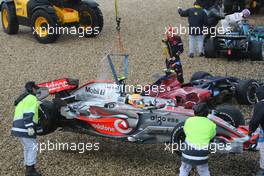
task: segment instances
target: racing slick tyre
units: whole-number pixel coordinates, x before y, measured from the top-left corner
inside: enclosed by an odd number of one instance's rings
[[[180,157],[181,153],[180,146],[182,145],[185,140],[186,137],[184,131],[183,126],[184,128],[184,122],[181,122],[177,124],[174,129],[171,136],[171,146],[172,144],[174,149],[174,146],[177,147],[176,154],[178,154]]]
[[[257,103],[257,100],[255,96],[256,90],[260,85],[259,84],[256,80],[251,79],[249,80],[240,80],[236,87],[236,98],[239,104],[250,105]]]
[[[54,42],[58,39],[59,35],[59,34],[55,33],[57,32],[56,27],[57,29],[57,18],[56,14],[47,13],[47,12],[41,9],[39,9],[34,12],[31,18],[31,26],[33,33],[33,34],[37,41],[38,41],[43,44],[53,43]]]
[[[251,59],[251,60],[255,60],[262,61],[264,60],[264,42],[258,41],[251,41],[249,44],[249,55]]]
[[[2,25],[4,32],[11,35],[12,34],[17,34],[19,29],[19,24],[17,19],[15,6],[13,2],[7,2],[9,3],[4,3],[2,4],[1,13],[1,17]]]
[[[82,3],[78,9],[80,18],[79,27],[83,33],[84,35],[84,37],[95,37],[99,35],[103,28],[104,22],[103,16],[101,11],[98,7],[92,8],[87,4],[86,3]]]
[[[243,114],[239,111],[239,109],[229,106],[224,106],[216,108],[216,113],[217,117],[218,117],[229,123],[231,125],[237,128],[237,127],[241,125],[245,125],[245,122]]]
[[[60,121],[60,117],[61,117],[58,111],[53,103],[53,102],[48,101],[44,101],[40,104],[39,113],[39,123],[38,125],[41,130],[42,128],[42,131],[41,132],[37,132],[38,135],[45,135],[53,132],[59,127]]]
[[[206,41],[204,45],[204,53],[206,58],[216,58],[217,56],[217,50],[216,43],[216,39],[212,38],[210,38],[207,40]]]
[[[190,80],[191,82],[202,79],[207,79],[213,77],[211,74],[203,71],[197,71],[199,72],[195,72],[192,76]]]

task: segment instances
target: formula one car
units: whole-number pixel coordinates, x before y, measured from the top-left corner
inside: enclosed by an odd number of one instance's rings
[[[239,26],[231,32],[221,35],[219,34],[212,38],[206,40],[204,45],[205,49],[205,57],[210,58],[215,58],[221,56],[228,56],[228,58],[237,59],[245,58],[249,58],[252,60],[260,60],[260,61],[264,60],[264,35],[263,30],[264,32],[264,27],[260,26],[255,26],[251,31],[248,22],[245,20],[242,25],[242,27]]]
[[[120,86],[110,81],[91,81],[78,88],[78,80],[62,79],[53,81],[39,84],[41,88],[38,97],[42,101],[40,114],[41,120],[42,132],[38,132],[39,135],[44,135],[53,132],[59,127],[63,128],[64,130],[112,138],[137,143],[162,143],[166,142],[179,143],[184,141],[184,137],[183,126],[184,122],[188,117],[193,116],[193,111],[176,105],[173,100],[150,97],[146,96],[136,102],[135,105],[144,104],[144,106],[137,107],[127,103],[127,97],[131,95],[123,96],[125,95],[120,93]],[[225,107],[214,110],[209,117],[213,122],[217,124],[217,134],[213,142],[220,143],[229,144],[229,149],[225,152],[240,152],[243,150],[253,149],[256,145],[258,133],[249,138],[247,126],[244,126],[244,120],[242,114],[237,110],[231,107]],[[49,95],[56,95],[52,101],[48,101],[43,99]]]
[[[177,99],[177,105],[182,106],[186,108],[192,108],[196,103],[206,102],[213,107],[224,102],[233,98],[233,97],[241,104],[245,104],[250,105],[256,103],[255,92],[257,87],[261,86],[257,81],[252,79],[246,80],[241,80],[237,78],[233,77],[229,77],[213,76],[206,72],[200,71],[193,74],[189,83],[182,84],[178,82],[176,74],[168,73],[164,76],[159,79],[150,86],[147,87],[159,86],[156,88],[160,91],[154,91],[147,89],[143,93],[143,95],[148,95],[154,97],[166,98],[173,99]]]
[[[98,35],[101,31],[103,27],[103,16],[98,4],[93,0],[79,0],[75,1],[69,0],[55,0],[57,1],[49,0],[2,0],[0,4],[2,24],[4,32],[11,35],[13,34],[17,34],[19,29],[19,25],[22,25],[31,27],[34,36],[39,42],[44,44],[51,43],[57,40],[60,34],[62,34],[66,31],[71,34],[76,34],[83,33],[80,35],[87,37],[94,37]]]

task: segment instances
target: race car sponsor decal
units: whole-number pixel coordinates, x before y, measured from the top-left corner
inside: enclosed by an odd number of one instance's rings
[[[82,121],[88,122],[94,129],[95,130],[100,133],[115,136],[123,136],[128,133],[132,131],[132,129],[131,127],[130,129],[128,124],[125,120],[115,117],[109,117],[95,118],[97,119],[86,117],[78,117],[77,119],[81,120]]]
[[[106,89],[94,88],[88,86],[84,88],[86,89],[85,90],[87,93],[99,95],[105,95],[106,91]]]
[[[129,127],[126,121],[122,119],[118,119],[114,122],[114,126],[116,130],[122,133],[126,134],[132,131],[132,128],[129,128]]]
[[[161,126],[162,122],[179,123],[178,122],[179,120],[175,118],[171,117],[160,116],[156,115],[153,115],[149,118],[153,121],[157,121]]]
[[[94,128],[105,131],[114,132],[115,132],[115,129],[111,127],[106,126],[102,124],[91,124]]]
[[[50,82],[42,83],[38,84],[39,87],[47,87],[49,89],[49,93],[51,93],[51,94],[65,90],[69,90],[77,87],[75,86],[77,85],[69,85],[67,79],[58,79],[60,80],[55,80]]]

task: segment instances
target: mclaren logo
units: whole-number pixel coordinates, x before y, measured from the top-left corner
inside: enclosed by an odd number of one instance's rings
[[[115,129],[121,133],[126,134],[132,131],[132,128],[129,128],[129,127],[126,121],[122,120],[123,119],[119,119],[115,121],[114,124]]]

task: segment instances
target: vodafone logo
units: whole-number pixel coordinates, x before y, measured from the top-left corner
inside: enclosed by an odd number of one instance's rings
[[[111,132],[115,132],[115,129],[110,127],[105,126],[100,124],[92,124],[93,127],[97,129]]]
[[[121,119],[117,119],[114,123],[114,125],[115,129],[121,133],[127,134],[128,133],[132,131],[132,128],[129,128],[129,127],[126,121]]]

